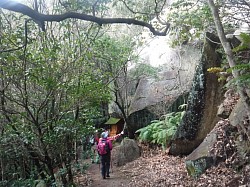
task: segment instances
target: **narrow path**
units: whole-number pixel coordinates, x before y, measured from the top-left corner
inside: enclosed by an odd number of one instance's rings
[[[241,185],[242,186],[249,186],[249,180],[250,167],[246,167],[245,172],[241,173],[236,173],[233,169],[228,167],[225,163],[221,162],[218,166],[209,168],[208,170],[197,179],[189,176],[186,169],[185,164],[186,157],[176,157],[169,155],[165,153],[161,153],[153,150],[148,151],[143,153],[141,157],[120,167],[113,166],[112,171],[110,179],[102,179],[100,171],[98,164],[91,164],[87,170],[85,175],[79,175],[77,187],[146,187],[193,187],[200,186],[231,187],[238,186],[243,183],[247,185]],[[234,185],[236,181],[238,185]]]
[[[102,179],[100,170],[99,165],[100,164],[91,164],[87,171],[87,173],[91,178],[92,183],[91,183],[90,187],[115,187],[128,186],[125,184],[128,184],[129,180],[119,169],[119,167],[113,166],[112,165],[110,176],[110,178],[106,179]]]

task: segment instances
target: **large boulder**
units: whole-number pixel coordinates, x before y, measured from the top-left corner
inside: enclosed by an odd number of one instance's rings
[[[221,62],[220,55],[217,54],[215,44],[207,40],[204,45],[202,58],[198,67],[193,81],[193,85],[190,92],[188,100],[188,107],[185,115],[183,119],[171,144],[170,150],[170,154],[177,155],[187,155],[191,153],[195,148],[197,148],[211,130],[212,130],[219,119],[217,116],[217,108],[221,102],[223,98],[223,84],[218,82],[216,74],[207,73],[207,69],[211,67],[219,67]],[[207,37],[214,41],[218,40],[212,34],[207,34]]]
[[[130,91],[134,95],[130,95],[131,103],[128,111],[129,115],[127,120],[128,126],[133,128],[128,129],[133,133],[137,130],[149,124],[153,119],[159,119],[163,115],[169,112],[172,104],[178,99],[182,98],[183,101],[192,86],[192,82],[195,72],[195,70],[201,56],[200,50],[192,46],[185,46],[180,49],[172,49],[168,54],[166,49],[163,54],[158,54],[161,57],[162,63],[161,67],[158,67],[159,73],[158,71],[157,77],[141,77],[134,84],[133,91]],[[162,52],[163,46],[159,46],[162,50],[155,50],[156,53]],[[148,53],[148,55],[157,55],[156,54]],[[149,58],[149,64],[151,64],[151,58]],[[183,104],[184,100],[181,104]]]
[[[115,147],[115,151],[113,152],[112,150],[114,164],[118,166],[120,166],[125,165],[125,164],[134,160],[140,157],[140,149],[135,140],[131,139],[125,138],[121,143],[120,145]]]

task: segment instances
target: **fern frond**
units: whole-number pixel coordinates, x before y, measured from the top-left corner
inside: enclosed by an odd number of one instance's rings
[[[140,133],[139,138],[141,140],[146,142],[155,143],[161,145],[162,145],[163,148],[166,147],[172,138],[175,133],[180,122],[185,113],[185,111],[181,111],[183,112],[173,112],[163,115],[159,120],[155,120],[151,121],[151,124],[136,131],[136,133]],[[180,106],[183,107],[187,105],[185,105]]]
[[[250,64],[238,64],[233,67],[228,69],[228,71],[232,72],[230,71],[235,70],[250,70]]]
[[[183,104],[179,106],[178,109],[182,110],[186,109],[187,105],[188,104]]]

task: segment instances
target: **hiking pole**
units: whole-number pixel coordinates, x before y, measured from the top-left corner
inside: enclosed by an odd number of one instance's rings
[[[113,172],[112,159],[111,157],[110,161],[111,171],[112,174]]]
[[[100,161],[98,162],[99,164],[99,171],[101,171],[100,165]]]
[[[110,153],[110,173],[112,173],[112,159],[111,150]]]

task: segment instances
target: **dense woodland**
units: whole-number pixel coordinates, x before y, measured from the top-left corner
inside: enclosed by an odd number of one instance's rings
[[[226,81],[225,89],[234,89],[238,98],[240,98],[247,113],[234,135],[243,138],[248,146],[250,141],[250,128],[249,123],[250,113],[249,83],[250,79],[249,68],[249,44],[250,40],[249,19],[250,1],[244,0],[171,0],[137,0],[34,0],[0,0],[0,145],[0,186],[35,186],[42,181],[48,186],[74,186],[74,175],[85,172],[86,166],[82,160],[89,155],[88,138],[96,129],[97,125],[102,123],[109,118],[108,107],[110,103],[115,103],[126,123],[127,135],[131,137],[131,125],[127,121],[129,105],[131,101],[129,97],[128,82],[137,79],[142,76],[151,76],[156,73],[155,69],[138,61],[138,54],[134,51],[141,46],[143,41],[140,33],[147,32],[158,37],[169,35],[172,39],[172,47],[181,47],[186,44],[193,45],[204,42],[207,32],[219,36],[217,51],[223,59],[222,67],[211,67],[208,71],[217,75],[219,81]],[[140,141],[155,146],[160,145],[163,151],[167,150],[185,111],[185,104],[179,112],[168,114],[138,130]],[[235,149],[235,155],[240,149],[243,154],[239,170],[249,163],[250,147]],[[236,47],[230,43],[229,35],[233,37],[237,37],[240,44]],[[241,28],[244,32],[233,35],[236,30]],[[135,66],[135,71],[128,71],[131,64]]]

